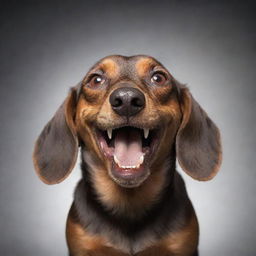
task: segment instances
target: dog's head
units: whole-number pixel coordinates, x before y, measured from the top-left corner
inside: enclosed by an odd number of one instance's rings
[[[139,55],[130,57],[118,56],[105,57],[93,66],[79,85],[71,89],[69,94],[54,116],[44,128],[36,143],[34,153],[34,162],[38,175],[45,183],[52,184],[58,183],[65,179],[71,171],[76,161],[79,143],[95,165],[95,169],[103,169],[114,182],[123,187],[138,187],[154,172],[161,168],[171,154],[176,155],[183,170],[194,179],[201,180],[211,179],[217,173],[221,160],[221,152],[220,137],[218,129],[204,111],[194,99],[187,88],[177,82],[163,65],[151,57]]]

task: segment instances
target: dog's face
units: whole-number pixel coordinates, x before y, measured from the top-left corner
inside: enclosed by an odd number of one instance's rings
[[[220,164],[221,154],[219,133],[217,128],[193,98],[186,87],[179,84],[162,64],[151,57],[145,56],[134,56],[130,57],[118,56],[111,56],[103,59],[93,66],[79,85],[71,90],[70,94],[52,119],[47,125],[37,141],[34,153],[35,165],[40,177],[47,183],[57,183],[63,180],[74,166],[79,141],[93,160],[100,168],[105,170],[113,181],[123,187],[138,187],[154,172],[164,165],[170,156],[177,154],[181,167],[192,177],[199,180],[206,180],[211,178],[215,175]]]
[[[177,90],[172,77],[166,69],[158,62],[152,58],[144,56],[137,56],[128,58],[120,56],[112,56],[104,59],[99,62],[91,69],[83,80],[77,108],[75,122],[77,126],[77,131],[80,137],[85,144],[88,151],[92,153],[97,159],[104,166],[111,178],[121,186],[130,187],[138,186],[149,176],[153,166],[161,165],[167,157],[170,152],[171,146],[180,124],[182,115],[178,99]]]

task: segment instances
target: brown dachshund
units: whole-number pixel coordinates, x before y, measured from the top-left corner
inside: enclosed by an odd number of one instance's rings
[[[71,172],[76,162],[79,146],[81,150],[82,178],[76,188],[74,200],[68,216],[66,234],[70,256],[126,256],[130,255],[143,256],[197,256],[199,230],[197,219],[192,205],[188,197],[183,180],[176,170],[176,157],[183,170],[196,180],[205,181],[215,177],[221,162],[221,144],[219,130],[191,95],[188,89],[175,80],[165,67],[152,57],[139,55],[130,57],[120,56],[110,56],[101,60],[92,67],[80,84],[70,90],[69,94],[54,116],[45,127],[37,140],[34,151],[34,166],[41,180],[48,184],[55,184],[64,180]]]

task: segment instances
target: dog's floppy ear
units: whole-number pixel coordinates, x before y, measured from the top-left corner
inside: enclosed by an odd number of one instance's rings
[[[79,87],[78,86],[71,89],[70,93],[54,115],[52,119],[48,122],[39,136],[36,142],[33,155],[34,166],[38,175],[42,181],[48,184],[54,184],[59,183],[65,179],[71,172],[76,162],[78,150],[78,140],[75,129],[74,121],[77,98],[77,91]]]
[[[176,150],[179,163],[182,169],[193,178],[202,181],[212,179],[217,173],[221,163],[222,154],[221,147],[220,134],[217,127],[192,96],[187,88],[183,87],[180,91],[180,98],[183,115],[182,121],[176,137]]]

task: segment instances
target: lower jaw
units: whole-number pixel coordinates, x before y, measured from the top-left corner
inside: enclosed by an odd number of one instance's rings
[[[109,171],[109,175],[112,179],[115,182],[122,187],[127,188],[133,188],[138,187],[147,179],[150,174],[150,171],[148,167],[145,163],[145,162],[140,165],[139,168],[121,168],[116,164],[114,160],[112,160],[111,168]]]

